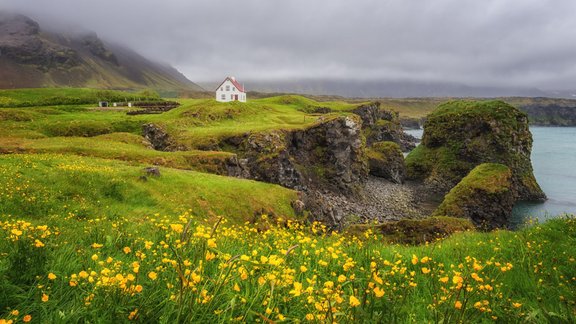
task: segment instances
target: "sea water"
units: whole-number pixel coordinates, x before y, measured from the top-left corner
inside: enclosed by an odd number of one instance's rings
[[[513,212],[512,225],[518,225],[531,218],[543,221],[552,217],[560,217],[566,214],[576,214],[576,127],[538,127],[532,126],[530,130],[533,136],[533,145],[531,157],[535,176],[542,189],[549,199],[543,203],[534,203],[520,202],[514,208]],[[422,130],[407,130],[406,132],[418,138],[422,136]]]

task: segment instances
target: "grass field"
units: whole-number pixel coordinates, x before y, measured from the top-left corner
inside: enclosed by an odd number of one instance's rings
[[[30,106],[0,108],[0,313],[0,324],[15,322],[61,323],[76,322],[120,323],[125,322],[197,323],[222,322],[299,323],[400,322],[404,323],[533,322],[572,323],[576,321],[576,219],[567,217],[529,226],[516,232],[500,231],[489,233],[467,232],[419,246],[405,246],[386,243],[388,238],[372,231],[356,234],[329,232],[324,225],[307,222],[290,208],[299,193],[276,185],[203,173],[223,173],[218,165],[232,153],[193,149],[211,146],[222,139],[252,131],[302,128],[313,124],[319,116],[313,112],[320,107],[328,107],[336,114],[347,114],[355,105],[343,102],[320,102],[297,96],[283,96],[226,104],[204,99],[183,99],[180,107],[160,115],[127,116],[123,110],[96,110],[93,104],[44,104],[46,98],[61,96],[80,97],[92,93],[89,89],[0,91],[0,100],[35,103]],[[162,152],[151,149],[141,136],[142,123],[158,123],[192,151]],[[414,104],[392,100],[383,107],[391,106],[413,118],[433,107],[415,98]],[[160,164],[161,177],[145,175],[143,167]]]

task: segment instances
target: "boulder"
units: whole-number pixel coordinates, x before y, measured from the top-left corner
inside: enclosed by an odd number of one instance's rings
[[[517,196],[513,182],[511,169],[502,164],[490,163],[485,163],[476,167],[453,188],[445,197],[441,205],[433,212],[433,216],[446,216],[470,219],[478,229],[489,230],[505,227],[508,225]]]
[[[473,168],[483,163],[500,163],[510,167],[514,189],[520,200],[541,201],[547,199],[534,177],[530,157],[532,145],[532,137],[528,127],[528,119],[525,113],[501,101],[493,101],[453,101],[440,105],[426,120],[421,144],[408,155],[406,159],[408,178],[423,181],[430,191],[445,194],[464,178]]]
[[[467,219],[440,216],[428,217],[424,219],[406,219],[374,225],[357,224],[349,227],[347,232],[352,234],[359,235],[368,230],[375,232],[379,232],[383,234],[385,240],[392,243],[407,244],[422,244],[432,242],[449,236],[455,233],[474,230],[474,225]]]
[[[404,157],[399,145],[393,142],[375,142],[367,151],[369,170],[371,175],[383,178],[399,184],[403,183],[406,175],[406,170],[404,161]]]

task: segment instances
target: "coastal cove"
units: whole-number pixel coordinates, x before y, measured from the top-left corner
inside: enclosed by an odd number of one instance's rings
[[[533,145],[531,157],[535,176],[542,189],[549,199],[543,203],[534,203],[520,202],[515,206],[513,211],[512,226],[515,227],[529,219],[534,218],[541,222],[547,219],[561,216],[565,214],[576,214],[576,167],[573,162],[576,158],[576,142],[572,139],[576,138],[576,127],[553,127],[531,126],[530,130],[533,136]],[[423,129],[412,129],[405,132],[420,139],[423,133]]]

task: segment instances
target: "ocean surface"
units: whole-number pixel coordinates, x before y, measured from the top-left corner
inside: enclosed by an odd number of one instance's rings
[[[518,225],[531,218],[541,221],[566,214],[576,214],[576,127],[530,127],[533,137],[532,161],[535,177],[548,198],[546,202],[537,204],[521,202],[516,205],[513,211],[512,225]],[[422,136],[422,130],[407,130],[406,132],[418,138]]]

